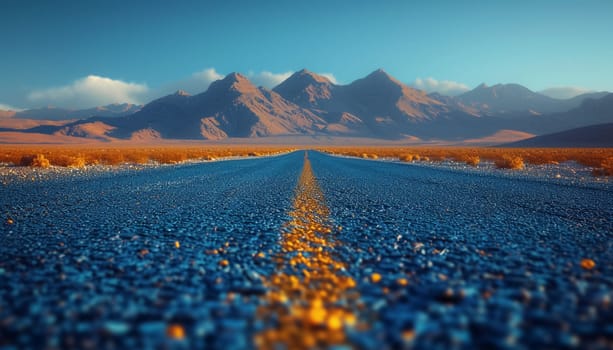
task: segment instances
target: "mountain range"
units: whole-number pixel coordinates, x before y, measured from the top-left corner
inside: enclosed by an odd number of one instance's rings
[[[79,112],[84,118],[63,123],[50,123],[20,130],[5,128],[0,131],[83,137],[104,140],[126,139],[139,140],[161,139],[218,140],[229,138],[256,138],[276,136],[345,137],[363,137],[387,140],[444,140],[455,141],[488,137],[506,131],[520,135],[540,135],[588,125],[613,122],[613,95],[605,92],[587,94],[564,100],[553,99],[516,84],[481,85],[461,95],[454,97],[421,91],[404,84],[380,69],[347,85],[335,84],[325,77],[304,69],[295,73],[272,90],[256,86],[240,73],[232,73],[220,80],[213,82],[206,91],[195,95],[190,95],[182,91],[157,99],[143,106],[125,105],[120,108]],[[10,118],[33,118],[45,114],[39,111],[18,112]]]
[[[561,112],[577,107],[587,98],[591,98],[595,99],[603,97],[608,94],[607,92],[587,93],[565,100],[555,99],[545,95],[531,91],[531,90],[518,84],[498,84],[490,87],[485,84],[481,84],[474,89],[463,94],[457,97],[457,100],[465,106],[472,107],[485,114],[511,114],[524,111],[529,111],[535,114],[543,114]]]

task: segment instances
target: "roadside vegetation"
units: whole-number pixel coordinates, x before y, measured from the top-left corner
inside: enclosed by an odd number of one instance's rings
[[[80,168],[93,165],[158,164],[173,164],[187,161],[210,160],[228,157],[253,157],[277,154],[290,151],[297,148],[288,146],[252,145],[183,145],[139,146],[107,145],[103,146],[49,145],[9,145],[0,147],[0,164],[46,168],[52,166]],[[331,154],[358,157],[368,159],[393,159],[406,162],[430,162],[453,161],[477,167],[484,162],[493,163],[496,168],[503,169],[521,170],[527,165],[557,164],[572,161],[591,168],[593,176],[613,176],[613,148],[505,148],[451,147],[337,146],[322,146],[313,148]]]
[[[565,162],[574,161],[586,167],[591,167],[593,176],[613,176],[613,148],[505,148],[449,147],[348,147],[334,146],[318,148],[322,151],[333,154],[372,159],[384,158],[389,159],[395,159],[406,162],[418,162],[422,161],[437,162],[449,160],[464,163],[471,166],[477,166],[484,161],[493,162],[495,168],[521,170],[527,165],[559,164]]]
[[[129,164],[173,164],[191,160],[212,160],[228,157],[253,157],[276,154],[290,151],[290,147],[258,146],[128,146],[38,146],[0,146],[0,163],[8,164],[16,166],[27,166],[45,168],[53,166],[81,168],[92,165],[107,165],[111,166]]]

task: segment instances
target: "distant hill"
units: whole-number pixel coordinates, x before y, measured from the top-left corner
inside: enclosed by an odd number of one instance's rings
[[[506,147],[613,147],[613,123],[601,124],[567,130],[560,132],[538,136],[515,142],[505,144]]]
[[[517,121],[523,129],[539,135],[551,133],[586,126],[613,122],[613,93],[609,93],[603,97],[595,99],[587,98],[577,107],[564,112],[550,114],[541,116],[524,118]]]
[[[602,92],[585,94],[566,100],[555,99],[533,91],[525,87],[518,84],[497,84],[492,87],[482,84],[474,89],[456,97],[457,100],[468,107],[472,107],[484,113],[493,114],[513,114],[517,112],[522,112],[529,111],[535,114],[545,114],[565,111],[577,107],[587,98],[599,98],[604,96],[608,93]]]
[[[492,135],[501,130],[510,130],[537,135],[542,135],[585,126],[613,122],[613,94],[607,94],[603,97],[597,98],[585,98],[578,106],[563,112],[540,114],[533,111],[515,112],[496,114],[481,114],[479,118],[458,118],[446,120],[437,120],[427,125],[428,129],[423,130],[422,135],[432,137],[442,137],[447,140],[481,138],[485,136]]]
[[[20,111],[11,113],[7,113],[7,111],[0,111],[0,116],[12,117],[13,118],[37,120],[61,120],[84,119],[96,116],[107,117],[120,117],[132,114],[138,111],[143,106],[127,103],[121,104],[113,104],[86,109],[79,110],[75,110],[52,107],[47,107]]]

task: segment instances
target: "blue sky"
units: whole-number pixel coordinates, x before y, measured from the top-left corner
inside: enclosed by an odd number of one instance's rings
[[[380,67],[403,82],[432,91],[437,90],[453,94],[482,83],[519,83],[536,91],[557,87],[613,91],[613,0],[454,1],[330,1],[152,1],[62,1],[0,0],[0,105],[26,108],[51,105],[76,108],[109,102],[143,102],[182,87],[193,93],[205,90],[209,82],[233,71],[243,72],[260,85],[271,86],[294,71],[304,68],[331,75],[340,83],[348,83]]]

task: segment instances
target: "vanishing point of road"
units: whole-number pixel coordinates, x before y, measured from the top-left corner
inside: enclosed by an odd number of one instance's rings
[[[554,183],[546,179],[513,178],[494,173],[479,174],[394,163],[335,157],[312,151],[301,151],[275,157],[143,168],[50,177],[43,180],[17,179],[0,184],[0,301],[0,349],[39,348],[353,348],[612,348],[613,340],[613,188]]]

